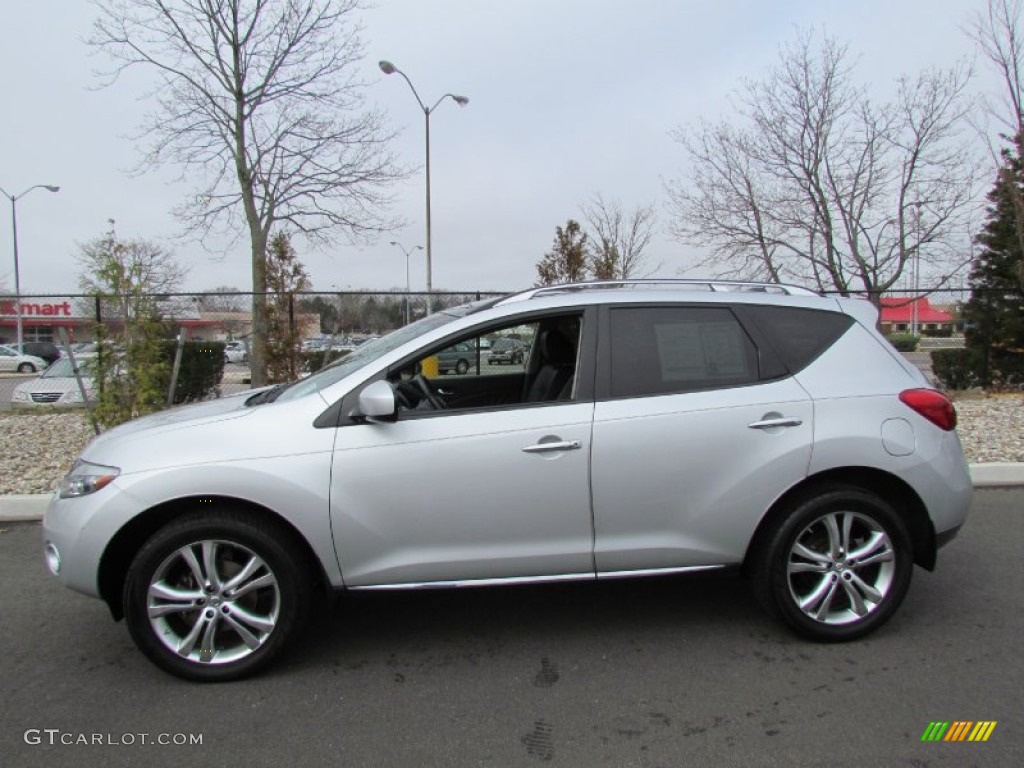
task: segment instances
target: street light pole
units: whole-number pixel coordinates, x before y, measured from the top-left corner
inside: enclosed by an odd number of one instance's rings
[[[23,352],[23,326],[21,308],[20,272],[17,230],[16,205],[17,201],[35,189],[42,188],[55,193],[59,191],[60,186],[39,184],[27,189],[18,195],[13,195],[0,188],[0,192],[11,201],[11,210],[13,246],[15,290],[15,308],[17,335],[17,347],[19,352]]]
[[[409,86],[418,104],[424,113],[425,121],[426,222],[426,261],[427,315],[432,312],[432,250],[431,227],[430,137],[430,115],[445,99],[450,98],[462,108],[470,102],[467,97],[450,93],[444,93],[429,109],[423,102],[408,76],[388,60],[380,60],[379,67],[385,75],[400,74]]]
[[[405,255],[406,261],[406,286],[405,309],[405,321],[407,326],[411,322],[410,299],[411,288],[410,279],[410,270],[409,263],[410,251],[405,248],[405,246],[397,241],[390,241],[390,245],[399,247]],[[411,250],[423,250],[423,246],[417,245]]]

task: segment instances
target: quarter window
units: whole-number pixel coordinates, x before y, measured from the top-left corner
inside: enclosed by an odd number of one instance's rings
[[[611,393],[613,397],[630,397],[676,393],[750,384],[758,380],[757,356],[755,347],[731,311],[727,308],[651,307],[647,308],[611,308]]]

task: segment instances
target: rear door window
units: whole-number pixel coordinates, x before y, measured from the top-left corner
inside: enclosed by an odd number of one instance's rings
[[[752,384],[759,380],[757,350],[735,316],[727,307],[615,307],[610,310],[611,371],[610,390],[611,397],[632,397],[687,392]]]

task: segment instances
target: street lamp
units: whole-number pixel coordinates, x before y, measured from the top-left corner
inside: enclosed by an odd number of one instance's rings
[[[390,241],[390,245],[399,247],[405,255],[406,259],[406,291],[405,306],[406,304],[405,318],[406,326],[410,323],[411,319],[410,312],[410,291],[411,293],[409,263],[410,251],[405,248],[402,244],[397,241]],[[423,250],[423,246],[417,245],[411,250]]]
[[[388,60],[380,60],[379,67],[385,75],[399,74],[405,79],[424,114],[425,118],[426,192],[426,277],[427,299],[427,313],[431,313],[432,305],[432,269],[431,224],[430,178],[430,115],[446,98],[450,98],[462,108],[470,102],[467,97],[450,93],[444,93],[429,109],[423,102],[408,76]]]
[[[23,350],[23,329],[20,297],[20,284],[19,261],[17,231],[16,202],[30,192],[36,189],[45,189],[54,193],[59,192],[60,186],[39,184],[27,189],[20,194],[15,196],[8,193],[1,187],[0,192],[11,201],[13,247],[15,290],[15,308],[17,332],[17,343],[19,352]]]

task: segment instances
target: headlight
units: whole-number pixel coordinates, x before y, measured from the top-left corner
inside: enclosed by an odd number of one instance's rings
[[[63,394],[60,399],[64,402],[69,403],[73,402],[76,403],[82,401],[81,392],[77,389],[73,389]]]
[[[13,402],[29,402],[30,400],[29,391],[19,391],[14,392],[12,399]]]
[[[103,488],[115,479],[121,471],[117,468],[95,464],[79,460],[62,480],[58,488],[58,494],[60,498],[74,498],[90,494]]]

